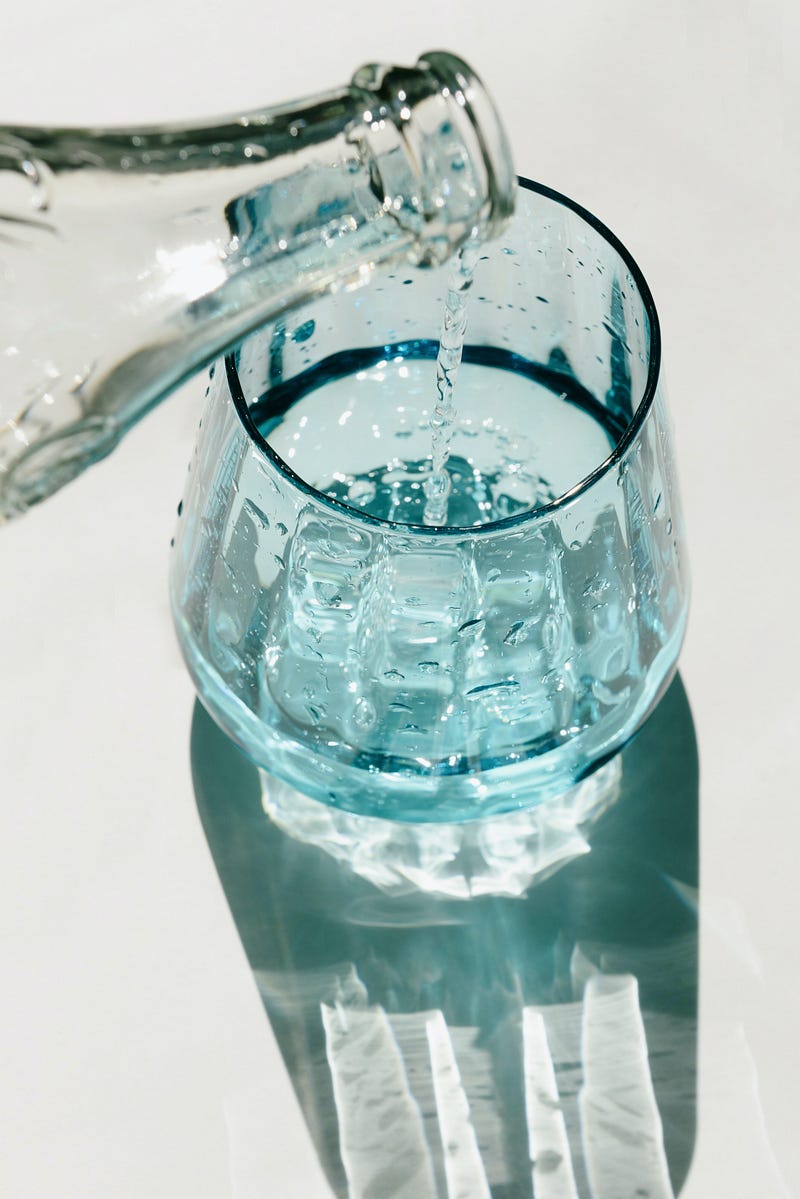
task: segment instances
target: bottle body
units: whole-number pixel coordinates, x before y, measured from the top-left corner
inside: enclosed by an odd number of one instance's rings
[[[464,64],[446,54],[433,54],[410,69],[364,67],[347,88],[295,104],[244,115],[215,125],[130,131],[0,130],[0,268],[5,282],[0,297],[0,519],[22,512],[109,451],[129,427],[179,383],[272,316],[323,292],[366,283],[375,269],[404,259],[423,264],[443,261],[470,235],[491,236],[511,212],[515,183],[502,130],[479,82]]]

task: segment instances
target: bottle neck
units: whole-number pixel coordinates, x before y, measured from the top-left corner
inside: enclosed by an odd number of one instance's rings
[[[486,133],[469,101],[486,95],[456,59],[437,54],[413,69],[365,67],[348,89],[209,125],[114,131],[0,130],[0,230],[11,282],[0,302],[4,342],[0,362],[0,512],[23,510],[109,451],[127,428],[174,387],[269,318],[322,292],[366,283],[376,268],[405,259],[422,264],[444,261],[466,237],[490,235],[509,213],[513,190],[497,173],[508,157],[503,140],[487,154]]]

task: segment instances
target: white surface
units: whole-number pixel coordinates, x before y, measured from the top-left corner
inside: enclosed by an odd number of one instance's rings
[[[147,0],[125,7],[84,0],[65,5],[31,0],[4,12],[0,120],[27,122],[149,121],[212,114],[305,94],[346,80],[362,60],[410,61],[430,46],[450,47],[477,65],[505,116],[519,169],[579,199],[624,238],[650,281],[660,311],[694,576],[692,620],[682,666],[698,729],[701,756],[702,922],[699,1133],[685,1199],[763,1199],[800,1194],[800,1147],[796,1135],[800,1051],[796,919],[798,669],[796,459],[800,435],[795,358],[798,277],[798,6],[789,0],[569,1],[543,7],[526,0],[380,6],[322,0],[281,7],[238,0]],[[203,387],[196,381],[140,427],[114,456],[37,512],[0,532],[0,963],[0,1193],[13,1199],[322,1197],[326,1191],[200,831],[189,777],[188,732],[193,694],[173,641],[166,601],[167,549]]]

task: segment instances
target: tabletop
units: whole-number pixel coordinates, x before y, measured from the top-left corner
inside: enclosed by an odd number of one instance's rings
[[[594,850],[542,883],[537,901],[509,897],[454,911],[447,897],[425,915],[365,906],[366,880],[347,878],[340,862],[265,822],[259,779],[198,707],[172,632],[166,582],[170,539],[205,383],[195,378],[134,430],[116,452],[50,501],[0,531],[0,794],[0,1192],[16,1199],[195,1195],[196,1199],[326,1199],[333,1195],[455,1195],[461,1168],[463,1194],[530,1195],[508,1180],[544,1128],[553,1168],[570,1157],[579,1188],[594,1153],[596,1178],[641,1158],[640,1194],[769,1199],[800,1194],[800,1153],[796,1133],[800,1046],[797,1036],[796,850],[800,837],[794,750],[799,721],[795,453],[800,430],[793,359],[798,243],[797,8],[776,0],[661,4],[572,0],[544,10],[513,0],[364,9],[353,0],[280,8],[239,0],[117,6],[82,0],[66,7],[34,0],[5,16],[1,119],[21,123],[144,123],[244,110],[343,83],[363,61],[412,62],[431,45],[451,48],[477,67],[507,122],[517,169],[575,198],[617,232],[641,265],[659,308],[693,579],[692,611],[677,682],[624,761],[622,796],[601,818]],[[389,1081],[408,1105],[403,1151],[407,1177],[376,1176],[357,1133],[371,1100],[347,1091],[359,1036],[388,1045]],[[524,1045],[474,1037],[501,949],[506,963],[535,941],[565,992],[552,1010],[524,1001]],[[628,1021],[636,1135],[615,1152],[596,1139],[611,1102],[602,1087],[604,1019]],[[564,921],[564,903],[591,886],[642,888],[654,917],[645,930],[577,906]],[[564,1132],[548,1125],[547,1102],[526,1092],[528,1067],[547,1044],[559,1084],[574,1083]],[[475,1136],[465,1157],[447,1152],[469,1125],[459,1100],[439,1104],[438,1151],[414,1174],[453,1054],[460,1096],[471,1095]],[[451,924],[473,1010],[431,983],[437,929]],[[344,1029],[335,990],[365,981],[389,1015]],[[637,977],[638,993],[605,991],[586,947],[602,944],[614,978]],[[327,929],[324,945],[311,935],[335,911],[361,914]],[[392,1013],[391,994],[417,980],[404,1014]],[[514,1096],[527,1098],[526,1120],[502,1120]],[[515,976],[524,989],[533,958],[522,953]],[[649,892],[654,863],[672,886]],[[420,1036],[434,1066],[420,1072]],[[496,1062],[517,1062],[508,1078]],[[493,1096],[480,1085],[493,1072]]]

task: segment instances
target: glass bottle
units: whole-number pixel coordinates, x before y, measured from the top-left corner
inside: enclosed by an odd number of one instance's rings
[[[370,65],[358,71],[349,86],[314,98],[201,126],[183,125],[138,130],[0,129],[0,508],[0,520],[24,511],[110,451],[129,427],[182,381],[265,321],[321,293],[357,287],[377,269],[406,260],[422,265],[444,262],[468,237],[493,237],[511,213],[516,183],[504,134],[490,100],[471,68],[450,54],[435,51],[410,68]]]

